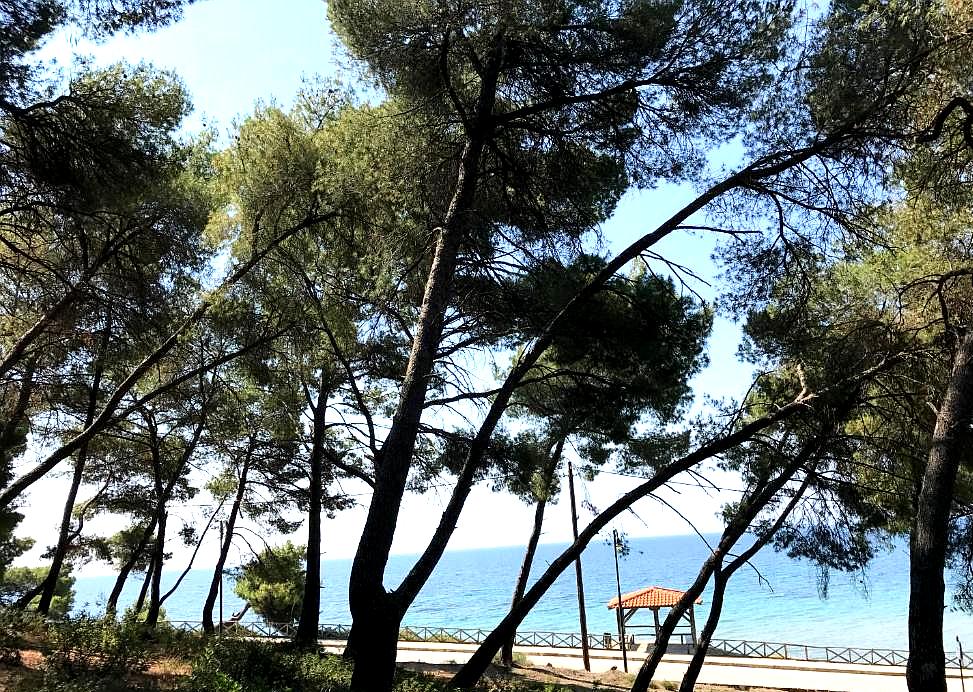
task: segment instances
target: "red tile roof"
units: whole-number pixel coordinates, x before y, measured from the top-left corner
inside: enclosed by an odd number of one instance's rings
[[[652,586],[622,595],[621,599],[623,608],[655,608],[675,606],[685,592],[668,588],[656,586]],[[615,609],[618,604],[618,597],[611,599],[608,604],[608,609]],[[695,602],[702,605],[702,600],[698,597]]]

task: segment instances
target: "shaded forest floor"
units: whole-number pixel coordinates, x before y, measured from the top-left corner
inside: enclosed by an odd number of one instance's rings
[[[579,692],[593,690],[617,690],[627,692],[631,687],[635,676],[619,671],[593,673],[580,670],[515,665],[511,671],[491,665],[486,675],[493,678],[511,678],[561,686]],[[451,677],[461,666],[454,664],[402,663],[401,667],[439,677]],[[786,692],[775,688],[696,684],[695,692]],[[678,688],[677,683],[665,683],[653,682],[652,690],[674,690]]]
[[[529,681],[555,685],[578,692],[594,690],[611,690],[628,691],[634,676],[617,671],[602,673],[524,666],[517,666],[511,671],[491,666],[488,677]],[[34,650],[22,650],[20,663],[0,663],[0,692],[21,692],[39,687],[43,676],[42,670],[43,654]],[[136,676],[146,681],[151,680],[162,690],[176,689],[191,671],[189,664],[177,658],[164,658],[153,663],[146,673]],[[405,663],[402,668],[443,679],[450,677],[460,666],[449,664]],[[776,689],[757,687],[737,687],[697,685],[697,692],[734,692],[742,690],[749,692],[784,692]],[[654,683],[653,689],[676,689],[676,684]]]

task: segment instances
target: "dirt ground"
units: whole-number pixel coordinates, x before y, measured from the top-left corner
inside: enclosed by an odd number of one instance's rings
[[[577,670],[568,670],[549,667],[515,666],[512,672],[491,666],[486,673],[491,677],[515,676],[546,683],[551,683],[566,687],[578,692],[594,690],[630,690],[634,676],[620,671],[612,671],[605,673],[593,673]],[[459,665],[412,663],[404,663],[401,667],[444,677],[450,677],[459,669]],[[735,692],[743,689],[749,692],[791,692],[774,688],[754,687],[734,687],[698,684],[695,688],[695,692]],[[654,683],[652,689],[677,689],[679,685],[671,684]]]
[[[0,692],[14,692],[20,684],[20,689],[30,689],[32,685],[26,685],[22,683],[34,681],[40,682],[43,656],[40,652],[33,650],[20,650],[20,664],[0,663]],[[174,659],[162,659],[152,664],[144,674],[155,679],[163,690],[173,688],[180,679],[189,674],[189,667],[184,662]]]
[[[616,690],[628,692],[635,676],[619,671],[612,671],[605,673],[589,673],[584,671],[557,669],[550,667],[517,666],[511,671],[491,666],[486,675],[492,677],[518,677],[545,683],[553,683],[580,692],[599,690]],[[20,664],[0,664],[0,692],[13,692],[21,681],[38,679],[43,658],[39,652],[27,650],[21,652]],[[189,672],[184,663],[164,660],[152,665],[147,674],[158,679],[162,689],[170,688],[179,678]],[[442,677],[451,677],[461,666],[453,664],[438,664],[408,663],[401,667]],[[749,692],[791,692],[782,690],[759,687],[735,687],[704,685],[696,685],[696,692],[735,692],[743,689]],[[676,689],[676,685],[654,683],[653,689]]]

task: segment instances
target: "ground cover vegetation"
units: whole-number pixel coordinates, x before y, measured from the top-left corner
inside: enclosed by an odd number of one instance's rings
[[[405,614],[434,572],[476,483],[515,494],[536,507],[510,610],[448,684],[473,688],[498,654],[509,663],[515,630],[555,580],[616,517],[675,479],[719,466],[739,474],[747,491],[724,511],[725,530],[634,680],[633,690],[647,689],[681,611],[712,581],[715,602],[681,690],[692,690],[717,623],[728,579],[765,544],[843,571],[863,568],[882,537],[907,536],[911,549],[909,690],[946,690],[942,627],[946,565],[967,569],[954,599],[963,608],[973,602],[970,454],[973,411],[970,176],[973,159],[973,14],[953,0],[836,2],[812,14],[788,0],[331,1],[328,16],[370,98],[334,82],[308,87],[291,107],[257,106],[225,147],[205,133],[177,133],[190,105],[177,77],[140,64],[78,70],[63,84],[32,59],[45,38],[66,25],[98,38],[178,21],[180,0],[0,0],[0,593],[4,655],[16,656],[18,632],[40,628],[48,651],[43,683],[78,690],[141,684],[149,650],[182,650],[162,607],[192,567],[203,540],[220,526],[223,541],[200,617],[208,636],[235,622],[213,620],[218,591],[233,546],[249,548],[235,588],[257,614],[294,637],[295,649],[213,638],[192,645],[191,689],[436,689],[444,683],[396,675],[396,647]],[[351,480],[368,489],[367,512],[348,587],[352,624],[343,661],[318,657],[322,523],[359,500],[341,489]],[[547,504],[557,499],[567,459],[589,474],[611,468],[640,477],[639,485],[599,511],[531,585],[527,580]],[[716,312],[736,317],[745,327],[744,354],[759,372],[745,397],[687,421],[691,377],[706,364],[705,344]],[[386,568],[404,496],[446,484],[449,500],[426,548],[399,584],[387,585]],[[611,255],[601,229],[626,190],[690,184],[697,196],[653,228],[632,229],[630,245]],[[10,566],[33,542],[15,533],[33,484],[58,473],[69,480],[56,540],[37,567]],[[689,233],[718,236],[722,299],[709,305],[693,293],[691,276],[656,248],[665,237]],[[119,570],[102,620],[83,617],[48,626],[31,617],[63,618],[70,609],[72,570],[93,559]],[[194,549],[174,587],[161,589],[176,540]],[[85,526],[105,515],[127,522],[115,535],[98,536]],[[119,603],[123,587],[138,574],[143,580],[135,604]],[[189,520],[179,509],[195,499],[206,509]],[[259,538],[245,532],[245,521],[267,528]],[[271,546],[264,535],[301,535]]]

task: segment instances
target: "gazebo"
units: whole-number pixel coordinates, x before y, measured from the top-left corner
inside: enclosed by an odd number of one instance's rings
[[[633,615],[640,609],[649,609],[653,611],[654,627],[654,640],[657,640],[660,628],[659,610],[663,608],[673,608],[685,594],[685,592],[669,588],[657,586],[651,586],[621,595],[620,619],[622,624],[626,625]],[[689,608],[683,617],[688,623],[693,647],[697,644],[697,635],[694,612],[694,603]],[[610,600],[607,605],[609,609],[619,608],[619,598],[615,597]],[[638,628],[646,628],[650,625],[633,625],[627,627]],[[702,599],[696,598],[695,604],[702,604]]]

